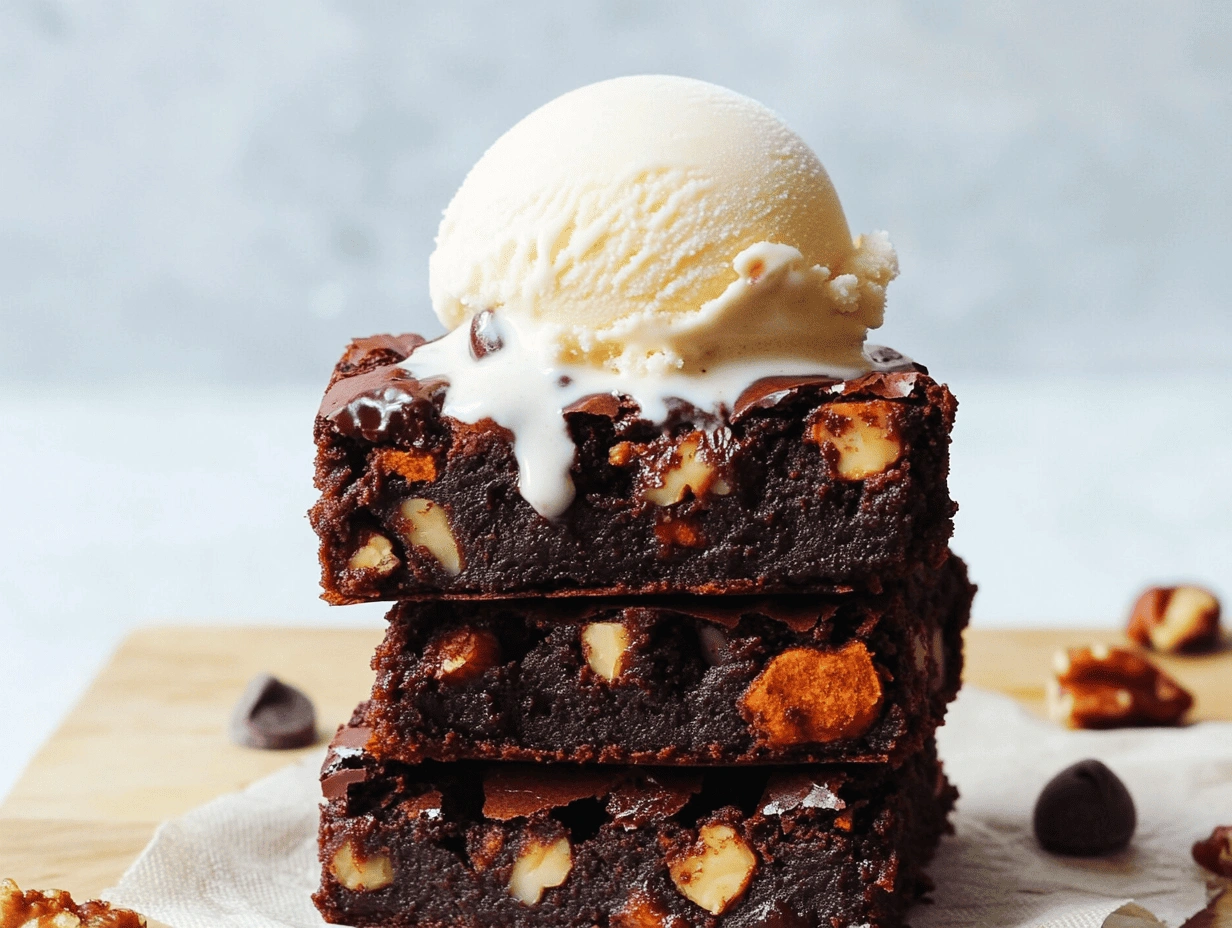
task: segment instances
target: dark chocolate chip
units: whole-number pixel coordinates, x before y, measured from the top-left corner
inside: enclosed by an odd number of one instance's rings
[[[583,396],[564,407],[562,412],[567,415],[575,413],[581,413],[615,419],[621,414],[621,401],[619,397],[610,393],[596,393]]]
[[[263,749],[279,750],[303,747],[312,744],[316,739],[316,723],[314,705],[305,694],[267,674],[263,674],[254,678],[248,685],[233,711],[230,723],[230,738],[241,746]]]
[[[1045,786],[1036,803],[1033,820],[1036,837],[1042,847],[1050,852],[1073,856],[1099,856],[1119,851],[1128,844],[1136,825],[1136,814],[1133,800],[1122,781],[1101,762],[1089,758],[1060,772]]]
[[[748,411],[756,409],[769,409],[794,396],[804,387],[825,387],[840,383],[836,378],[823,375],[803,375],[793,376],[782,375],[762,378],[754,382],[741,393],[734,403],[731,415],[731,422],[739,421]]]
[[[730,658],[729,640],[723,629],[709,624],[702,624],[697,631],[702,658],[708,666],[716,666],[726,663]]]
[[[322,794],[327,801],[345,797],[349,785],[366,781],[368,772],[365,768],[342,768],[323,777],[321,781]]]
[[[371,738],[373,729],[369,727],[358,725],[347,725],[340,727],[329,746],[334,749],[353,749],[357,751],[364,749]]]
[[[317,414],[331,422],[338,432],[348,437],[374,443],[405,428],[407,416],[419,403],[432,402],[448,385],[441,377],[418,381],[399,365],[388,365],[339,380],[326,392]]]
[[[876,370],[887,372],[920,371],[927,374],[927,369],[913,361],[912,359],[889,347],[876,345],[866,345],[865,350],[866,355]]]
[[[483,310],[472,317],[470,328],[470,349],[472,355],[477,361],[500,350],[505,346],[500,333],[499,326],[491,310]]]

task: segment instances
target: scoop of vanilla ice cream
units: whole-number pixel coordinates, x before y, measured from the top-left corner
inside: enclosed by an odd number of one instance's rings
[[[884,233],[852,239],[839,199],[824,168],[812,150],[769,109],[742,95],[701,81],[670,76],[634,76],[605,81],[567,93],[532,113],[503,135],[474,166],[444,213],[430,265],[430,292],[435,313],[452,329],[483,309],[541,337],[556,361],[599,366],[617,373],[668,372],[698,373],[716,364],[757,356],[813,359],[830,368],[867,370],[862,348],[867,329],[881,325],[887,283],[897,274],[896,256]]]

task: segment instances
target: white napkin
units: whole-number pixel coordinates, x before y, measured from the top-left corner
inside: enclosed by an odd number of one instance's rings
[[[930,904],[917,905],[908,916],[914,928],[1133,928],[1155,924],[1133,901],[1174,928],[1206,904],[1203,872],[1190,860],[1191,843],[1232,820],[1232,723],[1206,723],[1181,729],[1069,732],[1031,716],[1007,697],[968,688],[960,694],[939,737],[941,756],[963,795],[953,818],[957,834],[945,838],[929,872],[937,886]],[[240,793],[226,795],[160,827],[150,844],[106,897],[176,928],[320,928],[325,925],[308,899],[319,878],[315,841],[320,754],[277,772]],[[1129,850],[1111,858],[1086,860],[1056,858],[1038,849],[1031,832],[1031,811],[1040,789],[1060,769],[1088,756],[1103,760],[1127,783],[1138,808],[1138,829]]]

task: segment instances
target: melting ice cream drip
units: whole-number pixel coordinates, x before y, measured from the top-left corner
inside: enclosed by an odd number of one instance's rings
[[[731,409],[744,389],[761,378],[775,376],[823,375],[842,381],[873,370],[901,369],[908,361],[896,353],[871,347],[865,365],[859,368],[828,367],[806,359],[757,357],[719,365],[695,375],[669,369],[631,377],[585,364],[571,364],[555,360],[549,333],[485,311],[440,339],[418,347],[402,364],[416,379],[443,378],[449,381],[442,413],[469,424],[488,417],[511,432],[519,473],[519,492],[545,518],[557,518],[567,510],[576,493],[570,473],[577,453],[563,411],[583,397],[606,393],[628,396],[639,405],[642,417],[659,424],[668,418],[671,400],[682,400],[722,421],[722,408]]]

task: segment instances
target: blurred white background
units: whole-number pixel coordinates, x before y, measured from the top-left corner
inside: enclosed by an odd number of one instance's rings
[[[1142,584],[1190,577],[1232,594],[1232,283],[1227,272],[1232,234],[1232,6],[1217,0],[986,3],[646,2],[429,3],[298,0],[121,3],[13,0],[0,7],[0,402],[0,714],[8,736],[0,757],[0,794],[127,629],[152,622],[378,623],[381,607],[327,608],[316,600],[315,542],[302,514],[311,503],[311,417],[332,363],[349,337],[381,331],[440,331],[427,306],[426,262],[439,214],[470,165],[501,132],[538,104],[583,83],[630,72],[677,72],[729,85],[778,109],[816,149],[832,175],[854,230],[889,229],[902,258],[884,329],[874,337],[924,361],[961,396],[952,487],[962,506],[954,545],[973,565],[978,624],[1116,624]]]

